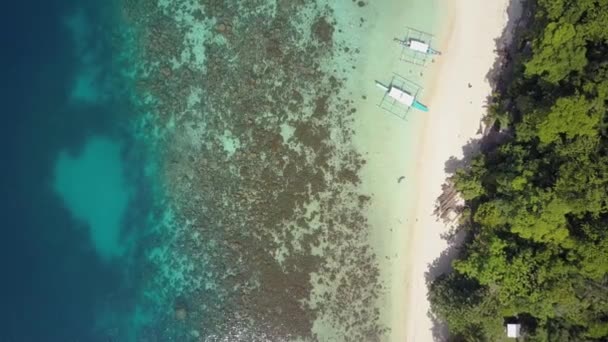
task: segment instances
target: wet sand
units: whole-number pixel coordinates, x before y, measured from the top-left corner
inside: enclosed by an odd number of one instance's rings
[[[407,295],[403,301],[407,308],[406,318],[405,339],[399,336],[398,341],[431,341],[433,324],[428,315],[429,305],[427,294],[426,274],[429,265],[437,258],[446,247],[446,241],[440,237],[451,228],[433,215],[437,198],[441,193],[441,186],[446,178],[445,165],[449,158],[453,156],[459,159],[463,157],[462,147],[472,139],[480,137],[481,120],[485,112],[486,101],[491,92],[491,87],[486,77],[496,58],[496,39],[500,36],[507,21],[507,8],[509,1],[460,0],[448,3],[448,23],[443,34],[442,55],[435,71],[437,76],[433,81],[433,89],[429,99],[429,106],[433,109],[425,119],[420,138],[421,154],[417,161],[416,177],[419,187],[414,214],[416,220],[407,227],[413,234],[408,242]]]
[[[331,4],[338,21],[336,27],[335,40],[345,42],[350,49],[356,51],[353,69],[347,62],[348,54],[338,53],[331,68],[335,70],[347,70],[345,86],[340,93],[341,97],[349,99],[356,110],[352,124],[354,132],[351,144],[366,162],[359,172],[360,183],[357,188],[361,193],[371,196],[365,215],[368,228],[368,244],[372,246],[382,286],[378,299],[372,302],[379,313],[381,326],[389,329],[382,336],[381,341],[391,340],[399,325],[403,325],[406,307],[393,298],[404,298],[405,288],[405,244],[408,232],[401,223],[406,223],[411,212],[407,208],[413,205],[414,180],[417,128],[422,122],[422,117],[413,112],[406,122],[384,112],[377,106],[384,93],[374,84],[376,80],[388,84],[395,72],[423,86],[429,69],[399,61],[401,47],[392,39],[405,35],[407,25],[429,32],[434,32],[438,8],[437,1],[417,0],[402,1],[390,0],[379,3],[368,3],[361,8],[335,3]],[[343,341],[353,337],[351,333],[335,326],[329,318],[321,316],[316,322],[314,330],[321,341]],[[421,98],[424,103],[426,92],[422,89]],[[317,286],[318,292],[323,292],[323,286]],[[398,182],[401,176],[406,178]]]
[[[371,63],[362,63],[357,85],[361,98],[357,103],[358,115],[355,124],[355,145],[367,162],[362,171],[362,190],[373,195],[367,215],[371,229],[370,241],[378,257],[381,275],[386,287],[379,303],[382,319],[390,329],[388,341],[432,341],[432,322],[428,315],[426,275],[429,266],[447,246],[441,235],[450,229],[433,215],[435,204],[447,175],[444,170],[446,161],[452,156],[462,158],[462,146],[478,135],[487,97],[491,90],[486,77],[495,60],[495,38],[499,37],[506,22],[506,9],[508,1],[461,0],[456,2],[441,0],[433,4],[434,15],[441,24],[430,27],[411,14],[417,10],[394,1],[392,11],[382,11],[382,20],[378,20],[366,38],[367,45],[362,52]],[[388,82],[393,73],[415,79],[424,86],[420,99],[431,108],[429,113],[410,111],[406,123],[376,107],[383,94],[375,87],[374,80]],[[392,40],[395,32],[403,32],[403,27],[417,25],[437,35],[437,47],[444,53],[424,68],[415,67],[399,61],[399,47]]]

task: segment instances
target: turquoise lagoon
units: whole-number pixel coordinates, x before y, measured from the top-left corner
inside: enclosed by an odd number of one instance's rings
[[[343,338],[379,340],[386,328],[377,324],[379,314],[370,301],[381,292],[375,257],[366,244],[367,228],[363,212],[369,197],[357,190],[357,172],[364,162],[348,143],[353,101],[338,95],[358,60],[353,36],[345,37],[349,25],[365,26],[380,20],[384,6],[348,1],[341,3],[282,1],[151,1],[52,0],[33,5],[12,3],[4,8],[11,15],[0,24],[5,46],[1,59],[6,69],[2,96],[4,105],[1,141],[4,148],[1,217],[5,231],[1,258],[6,280],[0,286],[3,301],[1,341],[189,341],[316,340],[310,331],[317,314],[331,318],[331,323],[348,332]],[[325,303],[309,301],[314,285],[323,288]],[[343,72],[327,70],[332,58],[340,61]]]

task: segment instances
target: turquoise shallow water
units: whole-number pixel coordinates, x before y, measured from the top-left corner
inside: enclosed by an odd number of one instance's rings
[[[80,221],[87,227],[90,238],[98,255],[104,260],[108,261],[122,256],[128,246],[125,246],[125,238],[121,233],[124,218],[131,194],[124,178],[124,167],[121,155],[121,146],[107,139],[92,137],[87,140],[80,154],[74,157],[65,152],[60,153],[55,168],[55,176],[54,187],[75,219]]]
[[[338,94],[350,73],[326,69],[330,59],[345,53],[345,70],[350,69],[358,51],[335,32],[346,29],[335,9],[323,2],[227,1],[99,1],[52,0],[36,7],[16,3],[6,10],[12,14],[0,30],[10,44],[2,58],[6,73],[3,96],[5,119],[0,137],[5,154],[1,216],[6,233],[0,259],[9,276],[0,288],[5,309],[0,314],[0,340],[35,341],[253,341],[316,340],[310,328],[321,314],[353,340],[379,341],[387,329],[378,322],[379,312],[372,304],[382,290],[375,256],[366,243],[368,225],[363,214],[370,196],[359,191],[358,171],[366,161],[350,147],[353,101]],[[370,11],[348,0],[349,11]],[[323,300],[312,302],[313,292]]]
[[[121,2],[52,0],[34,5],[12,4],[5,9],[11,16],[1,24],[3,41],[10,42],[0,58],[7,74],[3,79],[3,119],[1,141],[5,151],[2,172],[2,203],[0,214],[5,237],[2,241],[1,262],[6,273],[0,289],[4,309],[0,314],[0,341],[141,341],[145,335],[145,325],[160,321],[162,300],[154,292],[161,284],[149,284],[158,273],[144,251],[151,246],[161,244],[164,236],[155,230],[160,224],[156,217],[164,214],[164,189],[159,177],[157,151],[162,145],[152,133],[142,134],[134,129],[146,110],[138,103],[134,85],[137,60],[132,44],[133,32],[120,15]],[[164,311],[173,313],[170,304]],[[172,222],[162,222],[164,229]]]

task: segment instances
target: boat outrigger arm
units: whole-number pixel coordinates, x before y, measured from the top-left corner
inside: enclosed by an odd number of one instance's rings
[[[403,40],[398,38],[394,38],[394,41],[398,42],[401,45],[409,48],[412,50],[426,54],[433,55],[441,55],[441,52],[432,48],[431,48],[429,44],[419,40],[411,38],[407,40]]]
[[[389,97],[402,104],[408,107],[414,108],[424,112],[428,112],[428,107],[416,100],[415,96],[412,95],[406,91],[398,88],[392,85],[387,86],[383,84],[378,81],[375,81],[377,86],[385,91]]]

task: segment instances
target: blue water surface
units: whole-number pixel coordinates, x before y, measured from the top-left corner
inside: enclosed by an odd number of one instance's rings
[[[137,279],[133,279],[137,249],[138,217],[145,217],[146,201],[138,191],[142,185],[137,173],[145,167],[125,128],[133,110],[114,88],[123,88],[113,61],[115,53],[106,27],[113,14],[111,1],[46,0],[42,1],[11,1],[3,4],[3,19],[0,23],[2,77],[0,90],[2,120],[0,138],[2,152],[0,172],[0,219],[2,230],[0,253],[0,341],[122,341],[120,334],[98,326],[99,311],[116,312],[132,310],[138,289]]]

